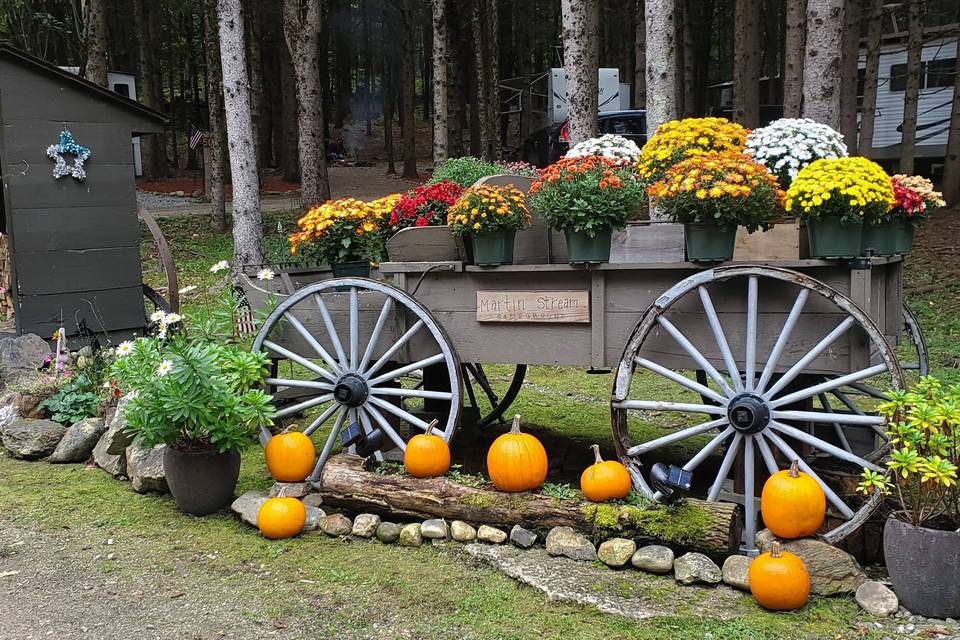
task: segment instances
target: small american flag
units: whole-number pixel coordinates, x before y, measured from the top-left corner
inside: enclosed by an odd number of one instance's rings
[[[190,134],[189,147],[191,150],[195,149],[202,140],[204,133],[194,125],[191,122],[190,127]]]
[[[249,307],[242,307],[238,310],[237,319],[237,334],[239,338],[255,335],[257,332],[256,320],[252,311]]]

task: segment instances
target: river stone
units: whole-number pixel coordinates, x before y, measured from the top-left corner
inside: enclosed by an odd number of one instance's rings
[[[66,426],[49,420],[27,419],[18,419],[8,424],[0,435],[0,441],[17,458],[27,460],[36,460],[51,455],[67,430]]]
[[[353,522],[351,534],[357,537],[366,538],[371,538],[375,535],[378,528],[381,523],[380,517],[376,515],[367,513],[363,513],[356,516]]]
[[[455,520],[450,524],[451,536],[453,540],[466,543],[473,542],[477,537],[477,532],[475,528],[464,522],[459,520]]]
[[[396,542],[399,539],[402,527],[394,522],[381,522],[377,528],[376,533],[376,537],[380,542],[388,544]]]
[[[401,546],[418,547],[422,545],[423,539],[421,532],[421,523],[411,523],[402,528],[399,535],[399,543]]]
[[[309,494],[311,490],[310,484],[306,482],[275,482],[271,488],[270,493],[270,497],[285,497],[302,498]]]
[[[614,538],[604,541],[599,545],[597,553],[599,560],[605,564],[612,567],[623,567],[630,561],[637,548],[634,541],[622,538]]]
[[[48,343],[41,337],[35,334],[25,334],[21,336],[0,338],[0,382],[7,385],[36,377],[38,367],[42,366],[45,356],[51,355],[51,349]]]
[[[536,534],[518,525],[514,525],[510,532],[509,537],[512,544],[523,549],[527,549],[533,546],[537,538]]]
[[[256,528],[258,525],[258,514],[260,509],[269,497],[268,492],[251,490],[246,492],[234,500],[231,505],[231,509],[245,522]]]
[[[104,420],[100,418],[87,418],[74,423],[68,428],[53,453],[47,460],[52,463],[74,463],[85,462],[91,455],[93,450],[106,428]]]
[[[423,538],[433,540],[447,540],[449,531],[447,523],[442,519],[429,519],[422,523],[420,531]]]
[[[673,566],[675,579],[682,584],[689,585],[698,583],[717,584],[722,581],[722,571],[710,558],[703,554],[695,552],[689,552],[675,560]]]
[[[898,598],[893,591],[881,583],[874,581],[866,581],[857,588],[855,594],[856,601],[863,610],[871,615],[879,617],[887,617],[897,612],[899,608]]]
[[[749,569],[752,559],[742,555],[732,555],[726,558],[722,566],[722,579],[725,584],[744,591],[749,591],[749,580],[748,575]]]
[[[638,549],[631,558],[631,564],[636,568],[650,573],[659,574],[664,574],[668,573],[672,570],[674,561],[674,553],[670,548],[660,545],[648,545]]]
[[[317,493],[311,493],[304,496],[300,499],[306,506],[321,507],[323,503],[321,494]]]
[[[545,542],[547,553],[553,556],[564,556],[575,560],[594,561],[598,559],[594,545],[583,535],[577,532],[570,527],[562,526],[553,528],[548,532]]]
[[[321,509],[315,506],[305,505],[306,513],[305,523],[302,529],[303,532],[308,532],[316,530],[319,528],[320,519],[326,516],[326,513]]]
[[[133,489],[139,493],[156,492],[168,494],[169,490],[164,472],[163,459],[166,446],[161,444],[151,448],[146,448],[134,441],[126,450],[126,472],[132,483]]]
[[[332,514],[320,518],[319,527],[323,532],[330,536],[337,537],[347,536],[351,534],[353,525],[349,518],[341,514]]]
[[[501,544],[506,541],[508,536],[505,532],[498,528],[486,525],[481,525],[477,531],[477,539],[482,542],[486,542],[496,544]]]
[[[848,553],[820,540],[808,538],[790,540],[777,538],[767,528],[757,534],[757,547],[762,551],[767,551],[773,541],[778,540],[781,544],[783,549],[799,556],[807,567],[811,582],[810,589],[811,594],[827,596],[841,594],[853,594],[859,586],[867,580],[866,576],[856,560]]]

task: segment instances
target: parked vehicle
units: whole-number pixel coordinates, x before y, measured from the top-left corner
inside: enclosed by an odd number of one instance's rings
[[[568,121],[564,120],[561,124],[543,128],[530,135],[521,146],[521,159],[539,167],[547,166],[562,157],[569,148],[569,134]],[[598,113],[599,133],[620,135],[635,142],[641,147],[646,141],[646,122],[644,110],[627,110]]]

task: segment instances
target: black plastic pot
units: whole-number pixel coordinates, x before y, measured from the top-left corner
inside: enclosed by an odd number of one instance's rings
[[[180,510],[191,515],[201,516],[216,512],[228,504],[233,498],[240,468],[240,455],[236,452],[219,453],[212,449],[190,450],[179,450],[168,446],[164,453],[164,471],[168,485],[175,502]]]
[[[888,571],[895,591],[902,605],[913,613],[927,617],[944,618],[960,616],[960,532],[934,530],[905,523],[891,515],[886,522],[883,537],[884,552]]]

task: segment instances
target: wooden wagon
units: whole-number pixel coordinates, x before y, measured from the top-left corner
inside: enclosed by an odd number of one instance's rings
[[[677,231],[663,227],[636,228],[620,239],[610,263],[595,265],[551,263],[551,255],[563,254],[562,240],[537,225],[518,236],[516,265],[485,268],[468,264],[444,227],[400,231],[389,243],[390,259],[375,278],[333,278],[321,271],[284,272],[271,289],[248,279],[248,297],[256,307],[275,295],[278,303],[263,324],[253,347],[268,351],[278,364],[267,382],[277,394],[280,417],[318,410],[307,432],[333,422],[312,478],[316,479],[340,437],[346,445],[369,440],[365,452],[403,451],[405,440],[437,417],[440,432],[449,442],[460,428],[462,407],[474,412],[473,421],[486,425],[500,418],[521,385],[526,364],[571,365],[615,372],[610,404],[614,444],[639,493],[665,501],[691,492],[752,507],[743,509],[745,549],[753,549],[761,480],[794,459],[824,487],[835,524],[825,535],[829,541],[841,541],[872,513],[880,498],[860,499],[837,486],[833,479],[878,466],[885,445],[881,418],[871,413],[883,388],[903,388],[904,375],[895,350],[904,331],[901,257],[867,258],[853,262],[800,259],[727,264],[710,268],[682,261],[630,260],[639,253],[650,258],[647,240]],[[483,363],[515,366],[505,391],[490,390]],[[677,465],[656,464],[663,449],[689,440],[695,452]],[[646,441],[635,441],[638,421],[665,422],[676,429]],[[913,337],[912,368],[923,365],[922,339],[916,330]],[[489,392],[495,397],[480,411],[477,395]]]

